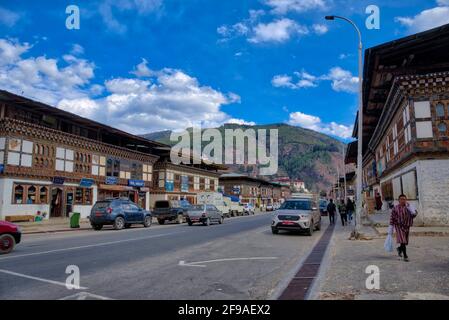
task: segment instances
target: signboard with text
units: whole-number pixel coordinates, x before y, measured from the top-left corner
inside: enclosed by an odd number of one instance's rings
[[[128,180],[128,186],[135,187],[143,187],[145,186],[145,182],[142,180]]]

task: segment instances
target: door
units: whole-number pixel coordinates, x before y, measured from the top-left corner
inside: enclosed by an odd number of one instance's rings
[[[70,212],[73,212],[74,199],[74,195],[73,191],[67,191],[66,194],[65,211],[65,216],[68,217]]]
[[[62,200],[63,190],[60,188],[53,188],[52,190],[52,194],[50,212],[50,217],[62,217]]]
[[[130,204],[132,213],[133,221],[136,222],[143,222],[144,218],[144,212],[142,208],[140,208],[136,205],[132,203]]]
[[[125,220],[128,224],[128,222],[133,222],[134,217],[134,213],[130,202],[123,202],[122,205],[123,213],[124,211]]]

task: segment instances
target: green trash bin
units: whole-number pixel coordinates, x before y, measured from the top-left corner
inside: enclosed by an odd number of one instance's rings
[[[80,213],[76,212],[72,212],[70,218],[70,227],[73,228],[80,228],[79,222],[80,220]]]

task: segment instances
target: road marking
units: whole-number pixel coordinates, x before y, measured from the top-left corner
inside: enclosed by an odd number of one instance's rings
[[[207,267],[207,266],[203,264],[217,262],[233,261],[237,261],[256,260],[274,260],[279,258],[277,257],[247,257],[245,258],[228,258],[211,260],[194,262],[190,262],[188,263],[184,261],[179,261],[178,265],[181,266],[202,267]]]
[[[66,283],[64,282],[60,282],[46,279],[32,276],[27,275],[10,271],[8,270],[0,269],[0,273],[3,273],[11,275],[29,279],[38,281],[52,284],[66,287]],[[79,287],[79,289],[85,290],[89,289],[86,287]]]
[[[98,295],[93,294],[86,292],[79,292],[79,293],[58,299],[59,300],[86,300],[89,298],[90,298],[98,300],[112,300],[114,299]]]
[[[32,256],[62,252],[75,250],[89,248],[104,246],[134,241],[139,241],[144,240],[161,237],[170,235],[183,233],[187,231],[182,231],[180,232],[175,232],[149,236],[148,237],[144,237],[128,239],[114,241],[89,245],[65,248],[46,251],[26,254],[18,255],[14,255],[0,258],[0,261],[16,258]]]

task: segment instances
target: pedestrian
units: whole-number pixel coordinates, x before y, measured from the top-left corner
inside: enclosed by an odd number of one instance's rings
[[[376,210],[379,211],[382,209],[382,200],[381,196],[379,192],[376,192],[375,198]]]
[[[352,223],[354,210],[355,210],[354,203],[349,197],[347,200],[346,206],[347,216],[349,224],[351,224]]]
[[[407,202],[407,197],[403,194],[401,194],[398,199],[400,203],[394,207],[391,212],[390,224],[394,229],[396,233],[396,238],[397,242],[400,246],[397,248],[397,252],[400,258],[403,258],[404,261],[409,261],[406,248],[409,242],[409,234],[410,228],[413,224],[414,219],[418,213],[417,213],[416,209]]]
[[[327,207],[327,211],[329,215],[330,225],[335,224],[335,219],[336,207],[334,203],[333,204],[333,199],[330,199],[329,203]]]
[[[341,200],[341,201],[338,208],[340,214],[342,225],[344,226],[348,224],[347,215],[347,210],[345,205],[344,200]]]

